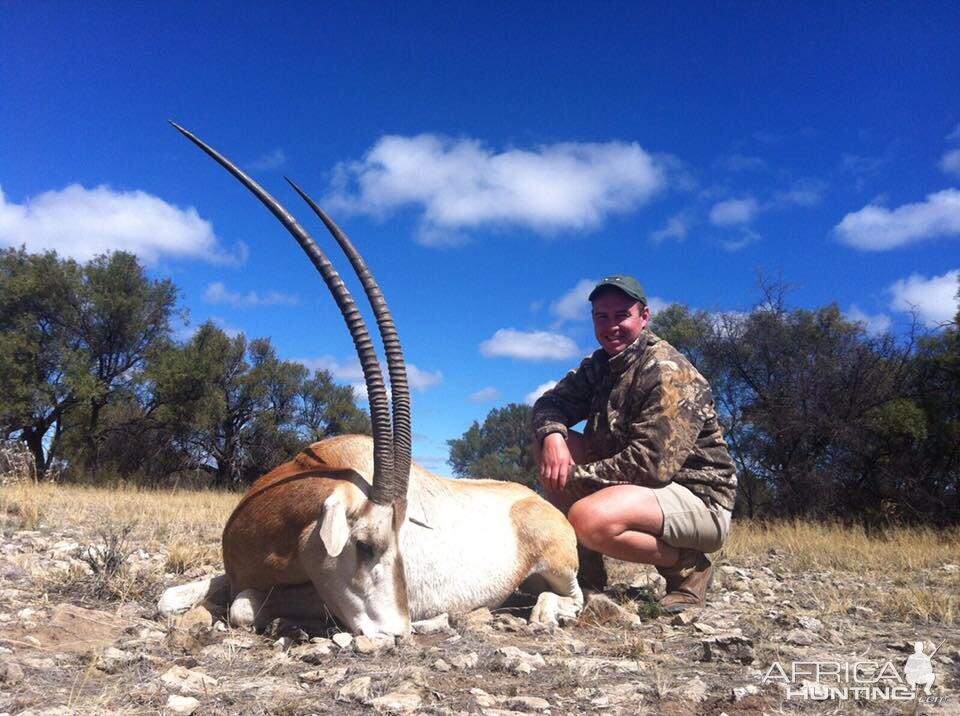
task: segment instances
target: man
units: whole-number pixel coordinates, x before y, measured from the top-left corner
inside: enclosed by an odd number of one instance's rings
[[[728,535],[736,488],[736,472],[719,428],[709,384],[679,352],[648,329],[650,312],[642,286],[631,276],[617,275],[602,279],[590,294],[595,335],[601,347],[534,403],[532,420],[542,483],[548,498],[567,515],[580,541],[581,586],[602,590],[607,582],[601,555],[655,565],[666,580],[666,593],[659,603],[668,614],[704,604],[713,568],[705,554],[719,549]],[[584,434],[568,429],[585,418]]]

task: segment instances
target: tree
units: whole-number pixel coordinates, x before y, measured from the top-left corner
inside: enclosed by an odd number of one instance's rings
[[[248,341],[242,334],[231,338],[210,322],[203,324],[186,344],[159,355],[149,370],[151,402],[148,412],[150,426],[168,435],[168,441],[178,445],[183,459],[182,467],[207,471],[215,487],[242,486],[290,457],[307,444],[321,438],[345,432],[370,433],[369,417],[355,405],[351,388],[335,385],[328,371],[318,371],[309,379],[306,368],[299,363],[280,360],[268,338]]]
[[[478,479],[485,478],[516,482],[535,488],[539,485],[537,472],[530,446],[532,437],[530,428],[531,410],[529,406],[512,403],[504,407],[491,410],[481,426],[476,420],[460,438],[447,441],[450,451],[449,460],[457,476]]]
[[[0,251],[0,421],[7,436],[18,433],[33,453],[39,472],[45,471],[64,438],[71,438],[72,453],[89,466],[96,465],[101,411],[119,391],[130,390],[151,351],[168,341],[170,325],[177,293],[170,281],[150,281],[135,256],[121,252],[97,257],[84,266],[57,257],[55,252],[28,254],[23,248]]]

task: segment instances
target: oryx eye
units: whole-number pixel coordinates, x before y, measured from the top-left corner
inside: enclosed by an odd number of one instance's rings
[[[358,541],[356,543],[357,558],[361,561],[367,561],[372,560],[374,553],[374,549],[372,545],[366,542]]]

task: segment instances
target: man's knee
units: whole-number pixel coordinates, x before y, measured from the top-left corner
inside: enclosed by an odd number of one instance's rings
[[[581,500],[574,503],[567,512],[567,518],[573,527],[580,543],[591,549],[596,549],[609,535],[610,524],[601,518],[597,511],[591,508],[589,501]]]

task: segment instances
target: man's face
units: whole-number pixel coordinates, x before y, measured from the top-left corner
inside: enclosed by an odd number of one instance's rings
[[[592,303],[592,313],[595,335],[600,345],[609,356],[616,356],[632,343],[640,334],[649,322],[650,314],[649,308],[616,288],[596,295]]]

